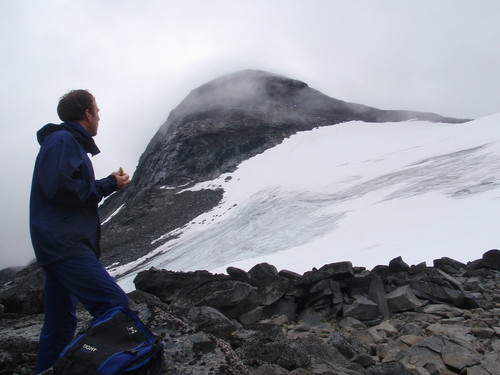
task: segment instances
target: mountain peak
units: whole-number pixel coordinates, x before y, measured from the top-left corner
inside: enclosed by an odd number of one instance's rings
[[[447,118],[434,114],[417,112],[384,110],[331,98],[309,87],[306,83],[279,75],[258,70],[244,70],[219,77],[193,90],[170,114],[167,120],[153,137],[142,155],[129,187],[107,199],[101,208],[102,219],[106,219],[120,207],[125,207],[107,223],[103,235],[103,252],[113,261],[130,261],[147,253],[159,245],[150,242],[187,223],[205,211],[217,205],[222,198],[221,191],[192,192],[177,194],[181,187],[213,179],[224,173],[233,172],[241,162],[279,144],[285,139],[298,132],[355,120],[367,122],[394,122],[412,119],[455,123],[466,121]]]
[[[171,113],[165,124],[160,128],[159,133],[163,136],[168,132],[172,132],[184,123],[186,116],[191,117],[202,113],[212,116],[214,111],[242,110],[251,111],[256,113],[264,111],[266,116],[270,115],[269,110],[273,103],[293,101],[293,97],[298,97],[302,89],[308,88],[306,83],[269,72],[249,69],[228,74],[215,79],[194,89],[190,93]]]

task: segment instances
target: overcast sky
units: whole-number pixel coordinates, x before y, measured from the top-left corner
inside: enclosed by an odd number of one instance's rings
[[[265,70],[304,81],[310,86],[332,97],[385,109],[402,109],[426,111],[459,118],[477,118],[500,112],[500,22],[500,1],[496,0],[278,0],[180,0],[0,0],[0,100],[2,133],[0,152],[1,167],[0,268],[13,265],[23,265],[34,257],[29,239],[28,220],[29,193],[34,160],[38,151],[35,132],[47,122],[59,122],[55,109],[60,96],[72,88],[86,88],[94,94],[100,108],[101,123],[96,142],[103,152],[92,160],[98,177],[102,177],[121,166],[131,174],[148,142],[170,113],[191,90],[221,75],[248,68]]]

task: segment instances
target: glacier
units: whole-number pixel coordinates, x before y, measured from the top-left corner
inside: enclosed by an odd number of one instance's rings
[[[190,189],[224,189],[224,198],[217,207],[201,215],[187,225],[164,235],[173,238],[145,256],[129,264],[112,265],[108,269],[126,291],[134,290],[133,280],[138,272],[153,267],[179,271],[208,270],[214,273],[224,273],[228,265],[247,270],[258,263],[267,262],[279,268],[302,273],[328,263],[350,261],[356,266],[371,268],[401,255],[408,264],[415,264],[446,256],[465,262],[479,258],[487,250],[498,247],[498,232],[496,218],[500,209],[500,113],[461,124],[451,124],[416,121],[385,123],[348,122],[297,133],[276,146],[240,164],[234,172],[225,174],[214,180],[200,183]]]

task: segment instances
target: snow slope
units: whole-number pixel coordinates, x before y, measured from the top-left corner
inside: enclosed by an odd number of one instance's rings
[[[225,190],[223,202],[211,211],[200,216],[187,226],[176,231],[178,236],[136,262],[109,269],[127,291],[134,289],[133,280],[138,271],[152,267],[186,271],[202,269],[223,273],[229,265],[247,270],[259,262],[267,262],[277,267],[301,273],[328,263],[349,260],[356,266],[371,268],[378,264],[387,264],[393,258],[401,255],[407,263],[414,264],[446,256],[465,262],[479,258],[485,251],[499,246],[496,216],[500,211],[500,113],[464,124],[446,124],[412,121],[401,123],[374,123],[350,122],[296,134],[277,146],[240,164],[235,172],[196,186],[192,190],[221,187]]]

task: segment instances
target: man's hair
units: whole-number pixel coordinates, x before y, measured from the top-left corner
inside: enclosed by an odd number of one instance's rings
[[[57,112],[59,117],[62,121],[76,121],[81,120],[85,117],[85,112],[88,108],[92,113],[94,110],[93,104],[94,102],[94,98],[92,94],[86,90],[79,89],[70,91],[60,98],[57,108]]]

